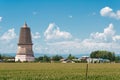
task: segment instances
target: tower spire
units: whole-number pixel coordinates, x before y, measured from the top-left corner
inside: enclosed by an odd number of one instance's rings
[[[26,28],[28,27],[26,21],[25,22],[23,27]]]

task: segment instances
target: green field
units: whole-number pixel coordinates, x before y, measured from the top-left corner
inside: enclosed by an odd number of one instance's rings
[[[0,63],[0,80],[85,80],[86,64],[78,63],[72,63],[74,64],[70,63],[65,64],[59,63]],[[110,64],[89,64],[88,76],[88,80],[120,80],[120,64],[112,64],[108,63]]]

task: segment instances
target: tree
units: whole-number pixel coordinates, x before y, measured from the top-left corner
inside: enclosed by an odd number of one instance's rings
[[[43,57],[41,56],[34,59],[36,60],[34,61],[38,62],[43,60]]]
[[[46,55],[44,55],[43,58],[43,62],[50,62],[50,57],[49,57]]]
[[[41,56],[37,58],[35,58],[35,61],[37,62],[41,61],[39,62],[50,62],[51,61],[50,57],[49,57],[46,55],[42,56]]]
[[[58,55],[56,55],[52,57],[52,60],[55,61],[61,61],[59,60],[63,58],[63,57]]]
[[[103,51],[97,50],[99,51],[93,51],[90,55],[91,58],[98,58],[109,59],[110,61],[114,61],[115,59],[115,54],[116,53],[107,51]]]
[[[70,53],[67,58],[68,59],[70,60],[75,59],[75,56],[72,56]]]
[[[116,56],[115,58],[115,62],[118,63],[120,63],[120,56]]]
[[[0,59],[2,59],[2,55],[0,53]]]

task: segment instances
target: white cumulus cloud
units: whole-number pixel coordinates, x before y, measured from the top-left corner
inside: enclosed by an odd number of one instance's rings
[[[113,10],[109,7],[105,7],[101,9],[100,14],[103,16],[111,15],[109,14],[112,13]]]
[[[112,8],[108,7],[105,7],[101,9],[100,12],[101,16],[106,16],[117,19],[120,19],[120,10],[117,10],[115,13]]]
[[[69,53],[74,54],[80,54],[91,53],[92,51],[99,50],[105,50],[112,51],[116,53],[119,53],[120,51],[120,35],[116,35],[116,31],[114,30],[114,25],[112,23],[108,25],[109,26],[105,28],[104,27],[103,32],[99,32],[91,33],[89,38],[83,39],[84,40],[76,39],[78,40],[74,39],[67,41],[55,42],[51,43],[49,42],[46,44],[47,48],[46,53],[51,53],[56,54],[58,53],[71,54]]]
[[[15,29],[13,28],[11,29],[10,29],[1,36],[0,39],[3,40],[8,41],[16,38],[16,36]]]
[[[41,37],[39,32],[35,32],[35,33],[36,34],[32,33],[32,38],[35,39],[39,39]]]
[[[80,39],[75,39],[70,33],[65,31],[61,31],[58,26],[57,27],[54,23],[50,23],[44,34],[46,40],[53,40],[64,39],[60,41],[52,41],[54,42],[46,41],[41,42],[37,39],[40,38],[40,33],[38,32],[33,33],[32,36],[34,39],[34,44],[33,46],[35,54],[36,52],[39,53],[60,54],[58,55],[65,54],[76,54],[78,55],[83,54],[88,54],[92,52],[92,51],[99,50],[105,50],[112,51],[116,53],[119,53],[120,51],[120,35],[116,34],[115,28],[113,24],[112,23],[110,24],[105,28],[104,28],[102,32],[95,32],[90,34],[89,38],[86,38],[82,40]],[[5,52],[3,53],[10,52],[15,52],[17,49],[17,45],[16,45],[18,41],[16,37],[15,29],[13,28],[11,29],[7,30],[9,31],[3,33],[1,37],[0,35],[0,52]],[[10,41],[11,42],[6,43],[6,41]],[[2,47],[5,46],[6,46],[6,48]],[[68,37],[65,36],[67,35]],[[66,40],[67,39],[69,40]]]
[[[113,36],[113,41],[118,42],[120,42],[120,35],[115,35],[117,36]]]
[[[17,36],[15,32],[15,30],[16,29],[12,28],[7,31],[1,34],[0,39],[0,52],[3,53],[11,53],[16,52],[17,48],[18,37]],[[4,48],[4,46],[5,46],[5,47]]]
[[[44,36],[46,40],[63,40],[72,38],[72,36],[69,32],[63,31],[61,31],[59,27],[54,23],[50,23],[48,27],[44,33]]]
[[[94,33],[91,33],[91,38],[95,40],[96,41],[101,42],[105,42],[103,41],[107,42],[111,41],[113,36],[115,35],[115,30],[113,29],[114,27],[112,23],[110,24],[109,25],[107,28],[106,27],[102,33],[98,32]]]

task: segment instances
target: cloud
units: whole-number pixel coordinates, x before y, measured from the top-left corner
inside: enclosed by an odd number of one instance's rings
[[[67,32],[65,31],[61,31],[58,26],[53,23],[50,23],[44,34],[45,38],[45,39],[49,41],[45,41],[44,40],[40,42],[39,37],[40,39],[40,33],[38,32],[33,33],[32,35],[34,40],[33,43],[34,43],[33,48],[35,53],[53,54],[60,54],[58,55],[65,54],[71,54],[75,55],[75,54],[79,55],[84,54],[88,54],[92,52],[92,51],[99,50],[105,50],[112,51],[116,53],[119,53],[120,51],[120,35],[116,34],[115,28],[113,24],[111,23],[105,28],[104,28],[102,32],[95,32],[90,34],[88,38],[82,39],[84,40],[74,38],[71,34]],[[16,35],[15,30],[13,27],[12,29],[9,29],[6,33],[5,31],[1,37],[0,35],[0,52],[5,53],[12,52],[16,52],[17,48],[18,36],[16,39]],[[69,37],[64,36],[66,35],[67,35],[69,34]],[[51,42],[48,40],[54,40]],[[6,44],[6,41],[10,41],[8,42]],[[5,46],[6,46],[6,48],[2,47]],[[64,35],[63,34],[64,32]],[[63,35],[60,35],[61,34]],[[61,39],[63,40],[60,40]]]
[[[32,37],[33,39],[37,39],[41,38],[40,33],[39,32],[35,32],[35,34],[32,33]]]
[[[5,54],[9,53],[7,54],[11,53],[16,53],[17,47],[17,42],[13,41],[15,42],[5,43],[1,43],[0,41],[0,51],[3,55],[5,52]],[[11,55],[13,54],[9,54]]]
[[[11,29],[10,29],[6,32],[0,37],[0,40],[7,41],[14,39],[17,37],[15,31],[15,29],[13,28]]]
[[[0,17],[0,23],[2,21],[2,17]]]
[[[109,7],[105,7],[101,9],[100,13],[102,16],[106,16],[111,14],[113,10]]]
[[[104,50],[113,51],[117,53],[117,50],[119,49],[116,48],[117,46],[120,47],[120,46],[116,45],[118,46],[115,45],[117,44],[112,42],[112,41],[108,43],[106,42],[98,42],[100,43],[96,42],[94,41],[96,40],[86,39],[82,41],[83,50],[86,51],[83,53],[87,52],[85,53],[91,53],[92,51],[99,50]]]
[[[114,26],[111,22],[108,26],[109,27],[104,28],[103,31],[104,32],[99,32],[91,33],[89,38],[84,39],[82,40],[78,39],[74,39],[67,41],[63,40],[65,41],[55,42],[47,42],[46,45],[47,49],[45,53],[60,54],[78,54],[76,55],[90,53],[93,51],[98,50],[105,50],[112,51],[116,53],[119,53],[120,51],[120,35],[116,35],[116,31],[114,30]]]
[[[119,47],[120,49],[120,40],[119,42],[120,38],[120,35],[116,35],[116,31],[114,30],[114,26],[111,22],[111,24],[109,24],[109,26],[105,28],[104,28],[103,32],[99,32],[93,33],[90,34],[90,38],[84,39],[81,43],[83,47],[83,49],[87,49],[86,50],[85,52],[89,52],[90,54],[91,51],[98,50],[107,50],[112,51],[116,53],[119,53],[120,52]]]
[[[80,44],[82,44],[76,41],[63,41],[61,42],[47,43],[47,47],[49,47],[47,49],[48,53],[59,54],[70,54],[70,53],[74,54],[78,53],[77,54],[81,52],[80,48]],[[78,48],[79,48],[79,49],[78,50]]]
[[[0,40],[0,52],[3,53],[11,53],[16,52],[17,48],[18,37],[17,36],[15,32],[15,30],[16,29],[12,28],[10,29],[2,34],[1,33]]]
[[[102,43],[104,42],[99,43],[91,41],[89,40],[91,39],[85,39],[81,41],[74,41],[76,40],[70,41],[57,42],[53,43],[47,43],[47,47],[48,47],[46,51],[46,53],[59,54],[78,54],[76,55],[85,54],[89,54],[93,51],[98,50],[105,50],[114,51],[115,49],[115,52],[119,51],[118,47],[120,47],[118,44],[110,43]]]
[[[113,29],[114,27],[112,23],[111,24],[110,23],[108,27],[104,29],[103,33],[98,32],[94,33],[91,33],[90,36],[92,39],[98,42],[108,42],[112,40],[112,38],[115,34],[115,30]]]
[[[106,16],[112,18],[118,19],[119,21],[120,17],[120,10],[115,11],[117,12],[113,12],[113,10],[109,7],[105,7],[101,9],[100,12],[101,16]]]
[[[120,42],[120,35],[116,35],[112,37],[114,42]]]
[[[72,36],[69,32],[63,31],[61,31],[59,27],[54,23],[50,23],[48,27],[44,33],[44,36],[47,41],[50,40],[65,40],[73,38],[72,37]]]

